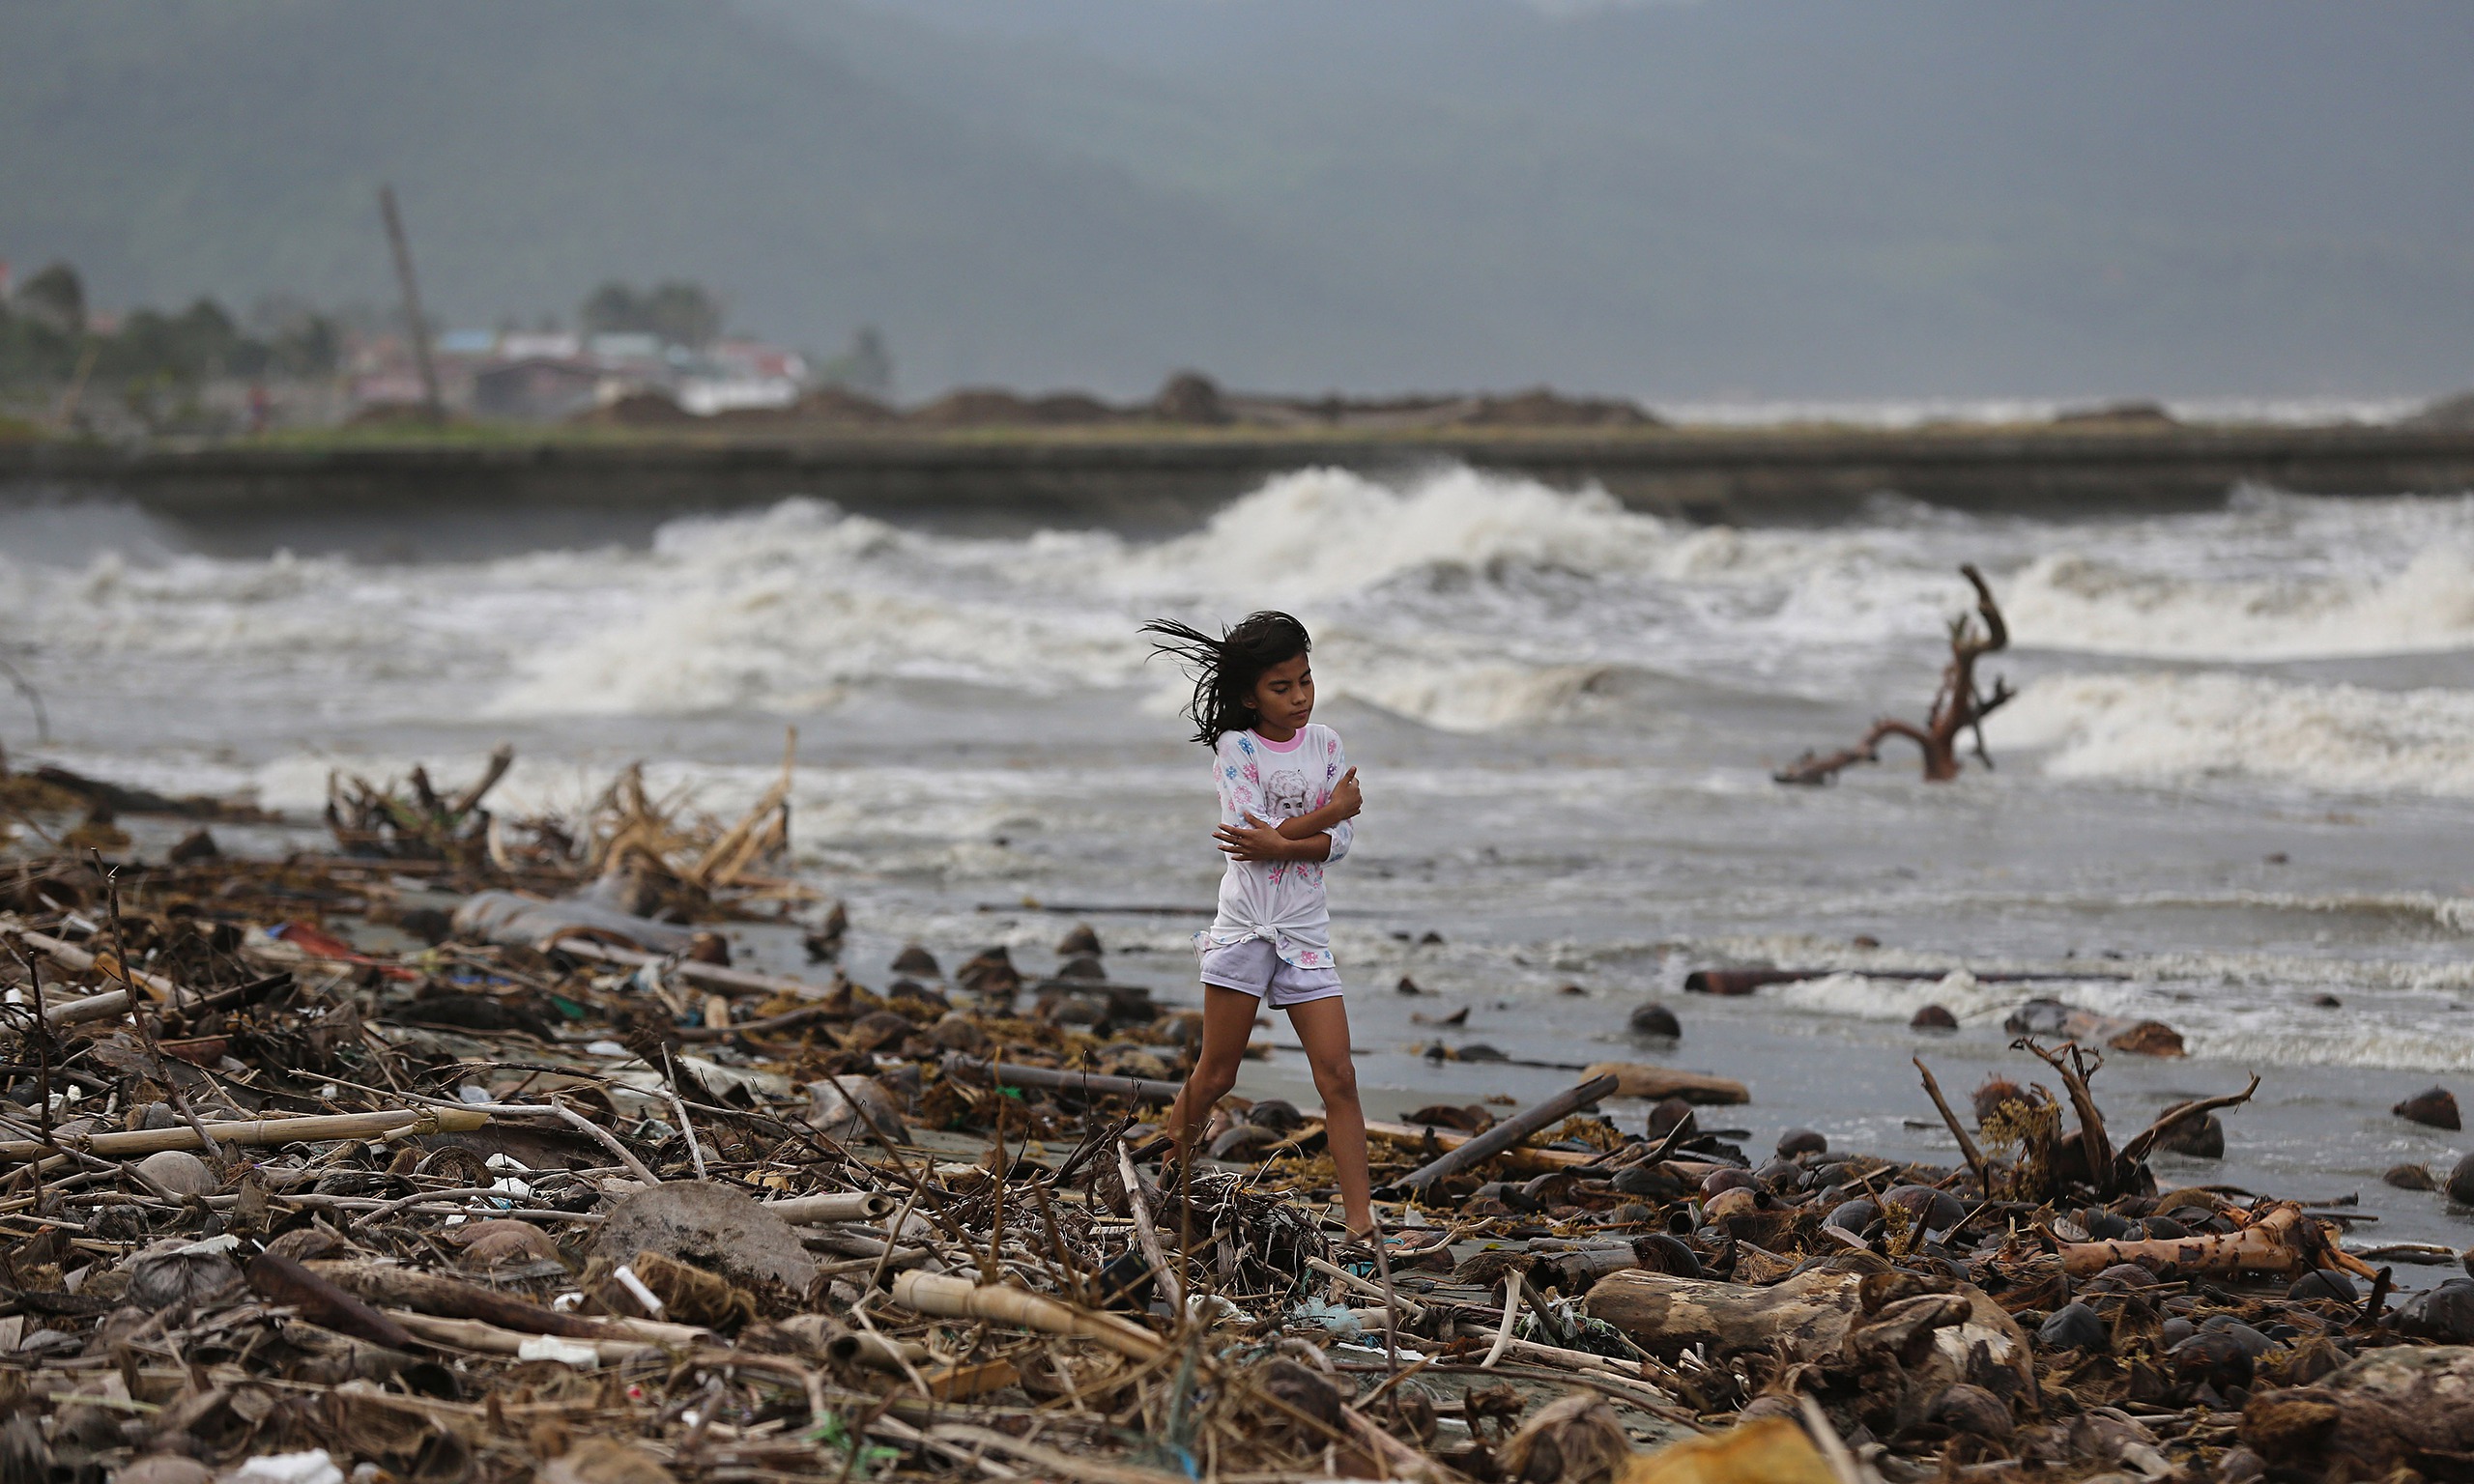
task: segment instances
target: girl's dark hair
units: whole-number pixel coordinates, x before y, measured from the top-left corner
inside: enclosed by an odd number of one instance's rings
[[[1163,636],[1153,642],[1155,651],[1184,661],[1195,685],[1186,714],[1197,725],[1194,740],[1213,748],[1223,734],[1250,728],[1256,719],[1250,699],[1264,671],[1309,652],[1311,641],[1305,627],[1293,616],[1278,611],[1258,611],[1216,638],[1190,626],[1165,619],[1143,624],[1141,632]]]

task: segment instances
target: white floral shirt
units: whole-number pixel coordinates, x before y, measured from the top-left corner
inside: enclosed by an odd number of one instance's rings
[[[1300,968],[1335,968],[1329,938],[1329,912],[1324,887],[1325,866],[1344,858],[1353,840],[1353,821],[1343,821],[1331,828],[1328,861],[1227,862],[1212,928],[1195,935],[1198,948],[1221,947],[1257,937],[1272,942],[1282,960]],[[1310,723],[1285,743],[1272,743],[1251,729],[1223,734],[1215,750],[1214,770],[1223,824],[1244,826],[1249,813],[1273,825],[1326,806],[1347,767],[1339,739],[1332,728]]]

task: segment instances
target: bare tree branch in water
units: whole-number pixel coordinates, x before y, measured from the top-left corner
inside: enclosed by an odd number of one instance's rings
[[[1959,569],[1975,590],[1981,629],[1973,616],[1964,614],[1950,620],[1951,656],[1924,726],[1890,718],[1878,719],[1857,745],[1824,756],[1808,751],[1797,762],[1772,775],[1781,784],[1819,785],[1832,782],[1840,771],[1857,762],[1879,762],[1881,742],[1896,736],[1914,742],[1921,751],[1924,781],[1948,782],[1963,770],[1958,749],[1964,737],[1976,757],[1990,770],[1994,765],[1981,734],[1981,720],[2016,696],[2004,679],[1998,676],[1990,696],[1978,690],[1973,672],[1978,658],[2007,648],[2007,626],[1987,583],[1975,566],[1967,563]]]

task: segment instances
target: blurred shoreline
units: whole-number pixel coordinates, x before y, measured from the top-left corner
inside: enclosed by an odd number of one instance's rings
[[[18,505],[105,496],[177,521],[224,522],[382,519],[462,509],[547,520],[586,515],[640,518],[754,508],[796,493],[862,513],[995,532],[1071,519],[1157,533],[1184,529],[1280,471],[1321,467],[1385,479],[1452,464],[1570,489],[1600,488],[1629,510],[1707,524],[1797,524],[1846,518],[1884,493],[1974,514],[2049,516],[2209,510],[2245,486],[2335,496],[2455,493],[2474,488],[2474,427],[2189,425],[2168,419],[2090,418],[2023,425],[1363,429],[1306,432],[1251,426],[883,428],[537,428],[348,429],[323,435],[141,445],[62,441],[0,442],[0,501]]]

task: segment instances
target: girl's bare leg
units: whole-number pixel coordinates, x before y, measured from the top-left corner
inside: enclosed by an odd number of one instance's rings
[[[1168,1128],[1182,1162],[1190,1153],[1189,1147],[1203,1127],[1216,1103],[1233,1090],[1239,1066],[1251,1037],[1260,1000],[1250,993],[1206,984],[1201,1043],[1194,1070],[1186,1080],[1169,1116]]]
[[[1351,1234],[1363,1238],[1372,1234],[1374,1226],[1370,1209],[1367,1142],[1355,1075],[1348,1021],[1343,1000],[1337,996],[1288,1007],[1288,1014],[1310,1062],[1313,1078],[1324,1102],[1327,1144],[1336,1166],[1345,1223]]]

